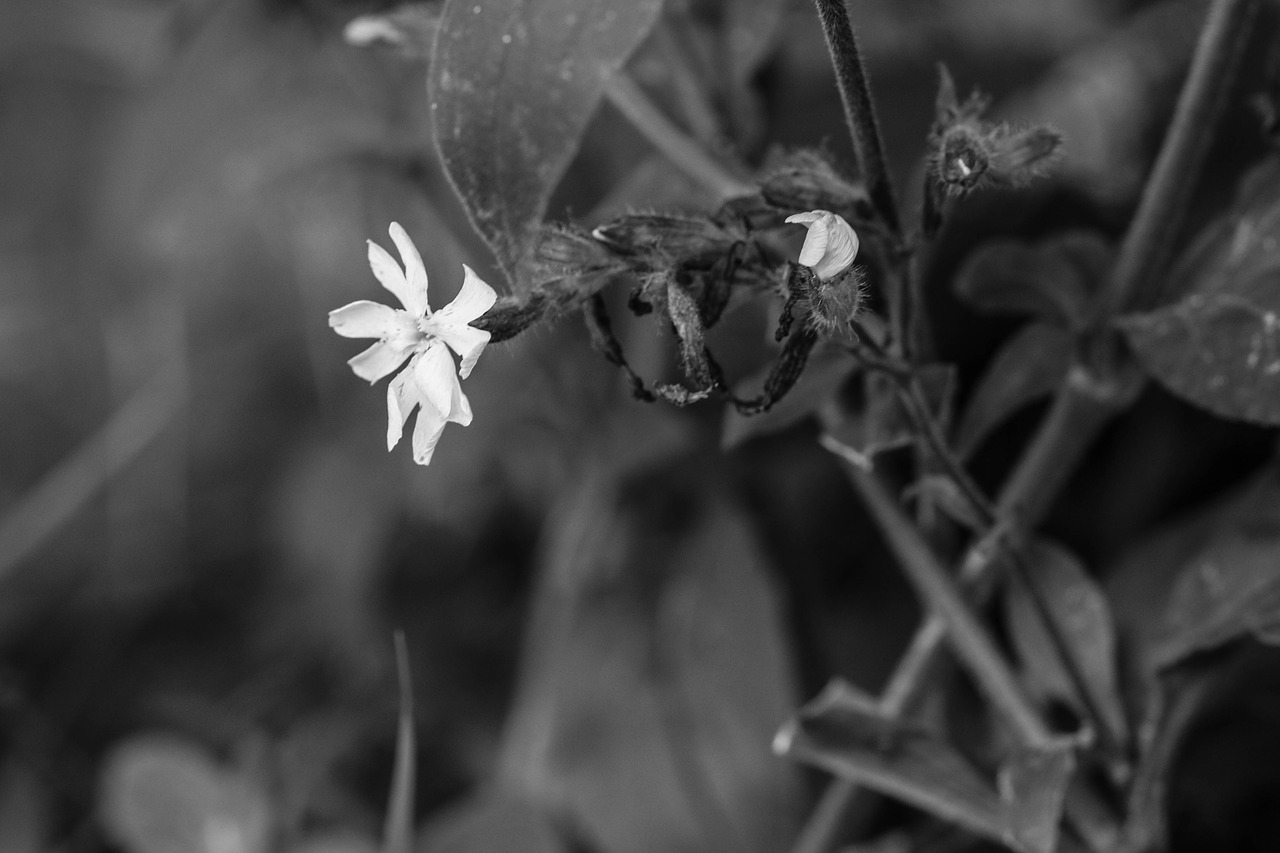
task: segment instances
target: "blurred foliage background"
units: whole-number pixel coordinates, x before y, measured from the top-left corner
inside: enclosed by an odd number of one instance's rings
[[[327,310],[376,293],[362,243],[401,221],[423,250],[436,305],[453,297],[464,260],[501,288],[501,277],[456,202],[430,147],[422,65],[342,42],[344,23],[377,4],[318,0],[5,0],[0,9],[0,847],[7,851],[365,851],[375,847],[389,782],[397,712],[390,633],[401,626],[409,637],[420,737],[418,808],[425,849],[454,849],[480,825],[537,849],[560,850],[566,826],[584,850],[785,850],[816,782],[768,754],[776,724],[835,673],[875,690],[914,627],[917,611],[836,467],[804,424],[721,451],[723,414],[713,403],[684,410],[634,403],[573,320],[489,349],[466,387],[476,414],[472,427],[449,429],[430,468],[414,467],[406,447],[385,453],[383,388],[368,389],[343,363],[356,351],[326,328]],[[993,92],[1002,115],[1041,119],[1066,133],[1068,155],[1058,178],[1026,194],[980,196],[937,248],[932,264],[942,350],[971,376],[1013,326],[969,313],[948,294],[947,275],[983,233],[1032,236],[1068,224],[1119,232],[1163,126],[1203,11],[1201,3],[1109,0],[855,0],[849,6],[868,56],[902,197],[915,199],[940,60],[962,84]],[[1269,434],[1212,420],[1155,390],[1109,434],[1049,525],[1094,565],[1106,564],[1138,533],[1239,478],[1267,455]],[[848,163],[843,121],[810,4],[781,2],[738,116],[737,151],[754,165],[779,146],[820,145]],[[610,210],[707,204],[606,105],[555,201],[553,215],[590,218]],[[727,323],[724,363],[739,375],[767,361],[764,307]],[[1253,115],[1232,111],[1214,168],[1229,176],[1263,146]],[[671,344],[638,322],[619,330],[636,363],[652,373],[671,368]],[[645,44],[631,70],[660,100],[670,88],[661,45]],[[715,21],[715,0],[671,0],[670,16]],[[992,483],[1009,463],[997,440],[978,457],[978,474]],[[1225,191],[1210,179],[1199,211]]]

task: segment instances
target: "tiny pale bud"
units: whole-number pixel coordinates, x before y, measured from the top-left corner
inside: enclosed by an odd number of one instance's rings
[[[790,215],[785,222],[806,225],[808,231],[798,259],[800,264],[811,268],[821,281],[829,281],[846,273],[852,265],[859,249],[859,240],[855,231],[842,216],[825,210],[816,210]]]

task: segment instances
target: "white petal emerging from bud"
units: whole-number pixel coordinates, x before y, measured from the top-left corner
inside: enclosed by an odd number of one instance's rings
[[[845,273],[851,266],[858,252],[859,241],[855,231],[842,216],[825,210],[816,210],[790,215],[785,222],[807,225],[808,232],[799,256],[799,263],[812,269],[820,280],[829,280]]]

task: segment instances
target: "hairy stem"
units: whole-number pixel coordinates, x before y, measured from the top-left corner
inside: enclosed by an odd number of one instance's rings
[[[851,23],[843,0],[814,0],[835,70],[837,83],[862,176],[872,203],[889,231],[896,237],[901,237],[901,223],[883,152],[883,146],[864,67]]]
[[[638,85],[624,73],[617,73],[610,81],[606,89],[606,94],[610,102],[646,139],[678,168],[704,186],[722,200],[753,193],[754,188],[730,172],[657,108]]]
[[[1256,0],[1215,0],[1209,10],[1175,113],[1121,248],[1104,301],[1103,320],[1123,311],[1150,306],[1159,298],[1158,273],[1162,270],[1202,163],[1226,100],[1225,94],[1230,85],[1257,6]]]

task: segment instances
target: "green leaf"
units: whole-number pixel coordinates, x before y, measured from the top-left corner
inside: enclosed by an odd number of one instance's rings
[[[1124,745],[1128,738],[1128,728],[1118,683],[1116,634],[1106,597],[1074,555],[1059,546],[1041,540],[1032,543],[1024,552],[1028,578],[1035,586],[1035,593],[1052,620],[1065,648],[1061,650],[1047,631],[1040,610],[1025,583],[1008,583],[1003,604],[1011,640],[1023,665],[1024,676],[1039,693],[1070,703],[1086,721],[1096,713],[1115,747]],[[1062,651],[1070,655],[1071,668],[1063,661]]]
[[[1270,425],[1280,424],[1280,236],[1280,163],[1271,161],[1253,170],[1244,178],[1233,209],[1214,223],[1192,244],[1171,273],[1170,291],[1187,294],[1177,301],[1144,314],[1126,316],[1117,322],[1148,372],[1175,394],[1222,417]]]
[[[109,753],[100,777],[100,799],[104,823],[111,838],[129,853],[267,853],[272,826],[270,804],[264,787],[248,773],[219,765],[198,744],[166,734],[147,734],[125,740]]]
[[[1073,339],[1070,333],[1059,327],[1045,323],[1030,323],[1006,341],[984,373],[966,407],[956,433],[955,444],[957,452],[964,458],[970,456],[993,430],[1019,409],[1050,393],[1058,386],[1071,364]]]
[[[769,741],[778,723],[795,708],[794,679],[778,600],[747,520],[724,504],[706,502],[706,492],[673,494],[655,479],[620,500],[615,486],[597,479],[563,504],[535,601],[518,693],[504,738],[501,779],[508,789],[523,792],[577,828],[586,846],[615,853],[644,853],[654,850],[712,853],[757,853],[784,848],[798,826],[799,778],[770,754]],[[673,532],[672,506],[677,506],[681,529]]]
[[[1068,232],[1056,238],[1032,245],[1010,240],[988,242],[970,255],[957,274],[955,286],[958,295],[982,312],[1028,314],[1067,329],[1081,329],[1090,322],[1091,296],[1109,264],[1110,250],[1099,236],[1091,232]]]
[[[579,0],[525,0],[519,3],[479,3],[474,0],[448,0],[435,47],[429,85],[435,141],[444,165],[476,229],[490,245],[504,270],[514,283],[542,221],[550,196],[573,158],[610,79],[652,27],[661,9],[661,0],[608,0],[584,9]]]
[[[1063,801],[1075,765],[1070,747],[1019,754],[1000,769],[999,789],[983,776],[956,750],[922,726],[883,714],[872,700],[847,683],[836,680],[778,733],[774,748],[778,752],[902,800],[942,818],[1026,853],[1053,853]]]
[[[1225,518],[1202,548],[1183,559],[1165,614],[1163,635],[1156,644],[1152,662],[1159,668],[1173,667],[1198,652],[1214,649],[1238,638],[1251,635],[1264,642],[1280,645],[1280,523],[1280,488],[1273,478],[1232,515]]]

